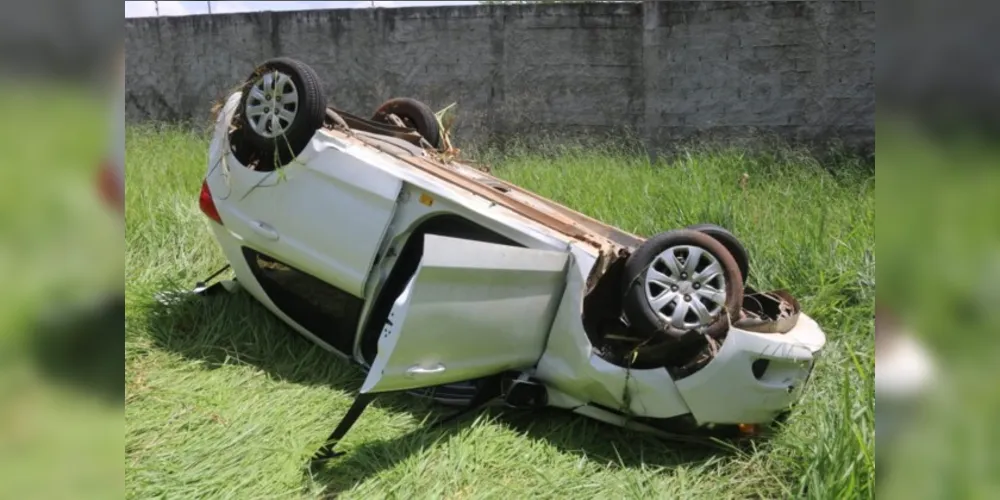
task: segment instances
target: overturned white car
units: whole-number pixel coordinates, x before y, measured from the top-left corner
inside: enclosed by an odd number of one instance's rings
[[[283,58],[265,62],[230,96],[218,114],[200,203],[236,277],[215,287],[236,283],[306,338],[368,369],[359,399],[319,455],[326,458],[374,394],[414,390],[446,403],[475,407],[496,402],[520,408],[557,407],[613,424],[662,433],[717,431],[749,432],[784,417],[800,395],[826,336],[786,292],[759,293],[743,285],[750,268],[745,250],[731,233],[713,224],[669,231],[647,238],[627,234],[447,157],[448,141],[437,118],[425,105],[411,99],[391,99],[368,120],[327,106],[317,74],[302,62]]]

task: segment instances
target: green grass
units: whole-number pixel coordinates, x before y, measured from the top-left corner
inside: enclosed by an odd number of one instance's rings
[[[882,282],[881,304],[894,309],[929,349],[939,369],[934,388],[894,447],[880,445],[879,456],[884,456],[878,497],[882,498],[1000,498],[1000,426],[1000,392],[995,389],[1000,376],[1000,307],[1000,176],[1000,149],[995,134],[987,134],[967,126],[926,126],[905,115],[880,114],[879,200],[879,233],[882,264],[878,274]]]
[[[724,224],[742,238],[752,257],[752,286],[789,289],[828,332],[829,346],[796,413],[781,434],[749,451],[729,452],[678,445],[562,413],[489,412],[450,427],[427,432],[423,421],[448,411],[405,396],[377,400],[341,445],[349,453],[312,474],[305,463],[348,407],[363,377],[362,371],[308,343],[243,294],[185,303],[171,308],[156,306],[151,295],[162,289],[188,286],[225,263],[197,207],[198,184],[206,169],[206,139],[173,129],[142,127],[127,130],[127,185],[125,382],[126,386],[125,475],[128,498],[263,497],[317,497],[337,493],[346,498],[776,498],[870,498],[874,496],[873,306],[875,294],[874,226],[875,200],[874,173],[847,158],[827,165],[792,150],[750,154],[729,150],[705,150],[651,166],[645,156],[621,149],[550,148],[545,155],[524,150],[487,156],[498,175],[628,231],[644,235],[699,222]]]
[[[117,461],[123,445],[123,381],[117,378],[124,363],[118,356],[123,333],[80,321],[76,316],[69,329],[40,328],[39,319],[65,316],[110,290],[120,293],[122,287],[124,248],[118,217],[107,213],[96,195],[94,170],[107,151],[105,102],[98,95],[62,84],[21,78],[0,82],[0,100],[10,119],[0,125],[0,145],[5,153],[0,175],[0,272],[5,281],[0,294],[0,498],[111,498],[122,493],[125,482]]]

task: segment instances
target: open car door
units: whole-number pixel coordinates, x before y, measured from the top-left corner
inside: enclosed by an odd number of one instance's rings
[[[569,254],[438,236],[424,235],[424,252],[419,266],[410,282],[395,302],[378,341],[378,352],[358,397],[324,444],[313,457],[313,463],[342,455],[333,449],[358,419],[366,407],[378,393],[409,390],[498,375],[508,370],[530,368],[541,357],[564,290]]]
[[[569,253],[538,250],[426,234],[423,258],[413,278],[393,306],[378,342],[378,352],[361,390],[363,394],[408,390],[474,379],[533,366],[542,355],[564,288]]]

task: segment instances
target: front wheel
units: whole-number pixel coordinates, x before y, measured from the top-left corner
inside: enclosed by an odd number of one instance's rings
[[[740,271],[744,284],[746,284],[749,278],[749,259],[748,252],[738,238],[729,230],[719,225],[708,223],[702,223],[686,228],[704,233],[712,237],[721,243],[729,252],[733,257]]]
[[[681,229],[655,235],[638,248],[625,262],[623,311],[632,329],[637,333],[653,338],[663,335],[678,340],[693,331],[716,336],[728,330],[729,317],[738,317],[743,302],[743,282],[739,267],[725,246],[707,234],[689,229]]]

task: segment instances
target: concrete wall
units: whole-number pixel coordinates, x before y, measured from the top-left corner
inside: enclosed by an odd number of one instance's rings
[[[332,106],[367,116],[385,99],[396,96],[416,97],[437,109],[458,101],[458,140],[473,141],[540,129],[557,134],[600,134],[631,128],[655,148],[697,135],[740,136],[753,129],[807,141],[837,137],[853,144],[874,145],[875,2],[661,1],[612,4],[498,5],[267,13],[135,19],[126,20],[127,114],[128,120],[206,120],[213,101],[238,84],[264,59],[284,55],[312,64],[322,78]]]
[[[0,73],[9,83],[31,81],[40,76],[69,78],[78,82],[82,79],[106,84],[121,49],[123,28],[119,22],[122,5],[118,0],[89,0],[85,2],[69,2],[58,0],[41,0],[19,3],[0,17]]]

